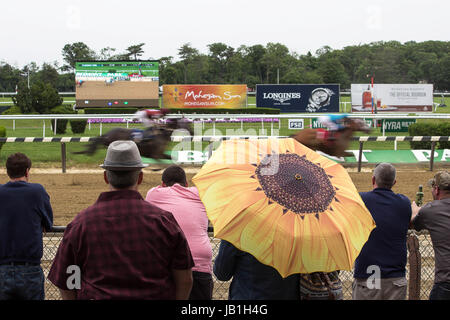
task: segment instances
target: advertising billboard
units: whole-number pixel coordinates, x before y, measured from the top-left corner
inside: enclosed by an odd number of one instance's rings
[[[339,112],[339,84],[292,84],[284,85],[272,84],[270,85],[256,85],[256,103],[257,107],[274,108],[279,108],[281,112],[312,113],[324,113]]]
[[[433,103],[433,84],[374,84],[372,91],[370,84],[351,84],[351,96],[352,112],[372,112],[372,100],[374,112],[376,107],[377,112],[419,112],[432,111]]]
[[[247,104],[247,85],[163,85],[163,107],[168,108],[245,108]]]
[[[386,132],[408,132],[408,129],[410,125],[416,123],[416,119],[383,119],[383,130]]]
[[[159,107],[159,61],[86,61],[84,62],[77,62],[75,68],[76,94],[76,108],[103,107]]]

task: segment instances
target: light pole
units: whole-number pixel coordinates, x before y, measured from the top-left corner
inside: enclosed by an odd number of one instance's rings
[[[27,86],[29,90],[30,88],[30,72],[28,68],[27,67],[27,71],[26,72],[22,72],[21,75],[25,76],[26,74],[27,78]]]

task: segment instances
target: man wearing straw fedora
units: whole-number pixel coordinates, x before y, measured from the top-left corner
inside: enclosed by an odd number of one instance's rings
[[[48,276],[49,280],[59,288],[63,299],[188,299],[192,284],[192,274],[191,269],[194,265],[189,246],[184,235],[172,214],[146,202],[138,191],[138,186],[143,182],[143,164],[136,144],[132,141],[115,141],[109,145],[104,163],[100,166],[105,169],[104,178],[109,187],[109,191],[101,193],[96,203],[79,213],[72,222],[68,225]]]

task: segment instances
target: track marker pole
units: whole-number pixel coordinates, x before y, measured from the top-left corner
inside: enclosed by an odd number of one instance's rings
[[[62,169],[62,173],[66,173],[66,145],[63,141],[61,144],[61,153]]]
[[[359,146],[358,163],[358,172],[361,172],[362,159],[363,149],[363,142],[361,141]]]
[[[434,163],[434,155],[435,151],[436,141],[433,141],[431,146],[430,163],[430,171],[433,171]]]

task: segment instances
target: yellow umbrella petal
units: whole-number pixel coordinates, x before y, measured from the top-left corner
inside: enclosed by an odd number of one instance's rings
[[[221,208],[210,209],[206,208],[208,217],[214,225],[215,236],[220,234],[221,230],[225,228],[231,229],[230,222],[239,214],[243,215],[243,204],[249,207],[261,200],[267,201],[265,194],[261,191],[245,192],[244,194],[243,192],[236,194],[234,198],[226,205]],[[218,220],[220,213],[225,211],[227,212],[227,216]]]
[[[271,263],[273,252],[273,240],[274,234],[277,230],[278,221],[282,218],[282,209],[276,204],[267,205],[267,199],[263,199],[266,201],[261,202],[261,209],[250,214],[250,219],[246,225],[242,226],[241,239],[242,247],[251,247],[251,251],[258,259],[260,261],[265,264],[270,265]]]
[[[227,224],[227,229],[221,228],[217,233],[217,237],[228,241],[234,244],[239,250],[248,251],[247,247],[252,245],[252,241],[248,242],[242,239],[242,228],[245,228],[249,223],[251,224],[253,220],[250,218],[254,216],[255,212],[259,212],[267,207],[267,200],[264,198],[257,201],[251,205],[241,211],[242,214],[234,216]],[[247,217],[246,213],[251,213],[250,217]]]
[[[302,255],[302,260],[304,267],[303,273],[308,273],[316,271],[325,271],[327,257],[329,256],[329,250],[326,241],[325,237],[323,237],[319,221],[313,214],[309,214],[304,217],[303,224]]]
[[[301,247],[295,245],[295,243],[299,243],[301,234],[296,229],[296,214],[290,211],[280,217],[279,222],[280,227],[276,229],[273,239],[273,265],[278,265],[282,266],[278,270],[282,277],[286,277],[290,274],[292,269],[300,266],[301,262],[301,257],[300,253]]]

